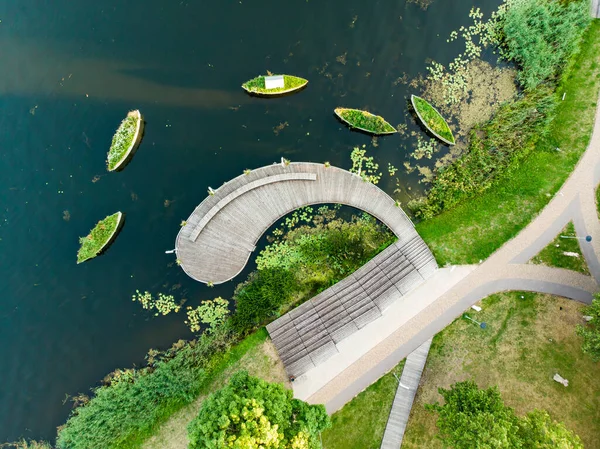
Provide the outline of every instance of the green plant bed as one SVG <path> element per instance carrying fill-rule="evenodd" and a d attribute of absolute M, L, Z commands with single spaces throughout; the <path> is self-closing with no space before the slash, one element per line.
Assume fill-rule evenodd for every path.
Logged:
<path fill-rule="evenodd" d="M 107 158 L 107 167 L 108 171 L 114 171 L 123 167 L 137 148 L 141 140 L 143 132 L 143 118 L 139 110 L 129 111 L 126 118 L 121 123 L 113 137 Z"/>
<path fill-rule="evenodd" d="M 124 216 L 120 211 L 99 221 L 88 236 L 79 238 L 81 246 L 77 255 L 77 262 L 78 264 L 95 257 L 111 243 L 116 237 L 119 230 L 123 223 Z"/>
<path fill-rule="evenodd" d="M 293 92 L 301 89 L 308 84 L 308 80 L 299 77 L 287 75 L 283 75 L 284 79 L 284 87 L 268 89 L 265 88 L 265 76 L 261 75 L 242 84 L 242 88 L 251 94 L 268 95 L 278 95 Z"/>
<path fill-rule="evenodd" d="M 446 121 L 437 110 L 427 101 L 415 95 L 411 95 L 411 102 L 418 117 L 427 129 L 439 139 L 450 145 L 455 145 L 455 139 Z"/>
<path fill-rule="evenodd" d="M 398 132 L 395 128 L 381 117 L 362 110 L 337 107 L 335 111 L 336 116 L 351 127 L 368 133 L 381 135 L 386 134 L 392 134 Z"/>

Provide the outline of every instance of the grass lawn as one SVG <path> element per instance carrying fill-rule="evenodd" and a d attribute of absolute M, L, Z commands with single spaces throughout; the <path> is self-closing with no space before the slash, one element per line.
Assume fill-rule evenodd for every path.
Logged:
<path fill-rule="evenodd" d="M 99 221 L 86 237 L 80 237 L 80 243 L 81 245 L 77 255 L 77 263 L 81 263 L 89 259 L 96 257 L 98 254 L 109 242 L 117 228 L 122 214 L 118 212 Z"/>
<path fill-rule="evenodd" d="M 579 272 L 588 275 L 590 274 L 587 265 L 580 248 L 579 240 L 574 238 L 570 239 L 561 238 L 560 236 L 566 236 L 575 237 L 576 235 L 573 223 L 571 221 L 556 237 L 553 241 L 531 260 L 531 263 L 544 265 L 553 267 L 564 268 Z M 565 253 L 571 253 L 571 255 L 565 255 Z M 575 253 L 579 257 L 574 257 Z"/>
<path fill-rule="evenodd" d="M 400 377 L 405 362 L 403 361 L 389 373 L 385 375 L 358 395 L 350 402 L 332 416 L 332 427 L 322 433 L 323 449 L 379 449 L 394 397 L 398 386 L 398 382 L 393 374 Z"/>
<path fill-rule="evenodd" d="M 268 335 L 266 329 L 262 329 L 251 335 L 224 355 L 211 380 L 206 384 L 200 397 L 174 414 L 164 423 L 157 428 L 153 436 L 142 445 L 142 449 L 188 449 L 187 426 L 197 414 L 203 401 L 207 395 L 225 385 L 231 375 L 240 370 L 246 370 L 252 375 L 273 382 L 281 382 L 290 388 L 284 368 Z"/>
<path fill-rule="evenodd" d="M 594 20 L 584 38 L 581 51 L 570 73 L 558 89 L 558 96 L 566 92 L 565 100 L 559 104 L 556 118 L 553 122 L 551 136 L 524 160 L 520 167 L 478 197 L 471 199 L 436 217 L 417 224 L 417 229 L 434 253 L 440 265 L 446 264 L 477 263 L 480 259 L 484 259 L 523 229 L 549 201 L 572 171 L 588 144 L 592 131 L 600 82 L 600 20 Z"/>
<path fill-rule="evenodd" d="M 455 143 L 455 139 L 446 121 L 436 109 L 432 105 L 422 98 L 413 95 L 411 98 L 412 103 L 418 116 L 424 124 L 432 133 L 446 141 L 453 144 Z"/>
<path fill-rule="evenodd" d="M 488 324 L 485 330 L 463 319 L 457 320 L 435 337 L 411 414 L 402 448 L 442 448 L 441 442 L 437 440 L 436 415 L 425 410 L 422 405 L 442 400 L 437 391 L 439 387 L 446 388 L 458 381 L 472 379 L 482 388 L 497 384 L 506 404 L 522 415 L 536 408 L 547 410 L 553 419 L 560 421 L 580 436 L 587 449 L 600 448 L 600 363 L 595 363 L 581 352 L 582 339 L 575 334 L 575 326 L 582 322 L 582 304 L 553 296 L 520 292 L 511 292 L 491 296 L 482 301 L 483 312 L 469 314 L 475 318 Z M 551 379 L 556 372 L 570 381 L 568 388 Z"/>
<path fill-rule="evenodd" d="M 352 127 L 376 134 L 395 133 L 396 129 L 381 117 L 362 110 L 342 108 L 335 108 L 335 113 Z"/>

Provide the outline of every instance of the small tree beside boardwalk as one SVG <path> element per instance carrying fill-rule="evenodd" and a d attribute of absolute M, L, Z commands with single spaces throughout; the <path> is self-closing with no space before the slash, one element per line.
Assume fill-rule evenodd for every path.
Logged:
<path fill-rule="evenodd" d="M 310 405 L 300 400 L 293 398 L 292 391 L 286 389 L 280 384 L 270 383 L 248 375 L 246 371 L 240 371 L 232 376 L 228 385 L 217 391 L 204 401 L 198 415 L 188 426 L 189 449 L 219 449 L 223 448 L 254 449 L 322 449 L 319 433 L 330 426 L 330 420 L 323 405 Z"/>
<path fill-rule="evenodd" d="M 86 237 L 80 237 L 80 248 L 77 255 L 77 264 L 82 263 L 97 256 L 113 242 L 121 228 L 124 222 L 124 215 L 121 211 L 110 215 L 99 221 Z"/>
<path fill-rule="evenodd" d="M 130 160 L 140 143 L 142 138 L 144 123 L 143 118 L 139 110 L 133 110 L 128 113 L 126 117 L 121 123 L 114 135 L 112 141 L 107 157 L 107 167 L 108 171 L 115 171 L 123 169 Z"/>

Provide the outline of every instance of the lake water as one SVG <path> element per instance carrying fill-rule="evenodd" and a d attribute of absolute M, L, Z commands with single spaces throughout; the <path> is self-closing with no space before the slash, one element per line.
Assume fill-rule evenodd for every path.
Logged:
<path fill-rule="evenodd" d="M 414 90 L 396 80 L 406 73 L 410 79 L 423 72 L 429 57 L 446 64 L 461 50 L 460 43 L 446 44 L 448 32 L 468 23 L 469 2 L 436 0 L 426 9 L 406 1 L 226 0 L 211 2 L 132 0 L 26 2 L 22 0 L 0 0 L 0 442 L 21 437 L 51 439 L 71 411 L 67 396 L 87 391 L 112 369 L 140 364 L 149 348 L 165 348 L 179 338 L 192 338 L 180 315 L 153 317 L 130 299 L 135 290 L 170 291 L 192 304 L 220 295 L 229 298 L 236 283 L 243 280 L 251 266 L 232 282 L 210 289 L 187 278 L 165 251 L 172 249 L 180 223 L 206 195 L 208 185 L 215 188 L 244 170 L 278 161 L 283 156 L 293 161 L 326 161 L 349 169 L 352 146 L 365 144 L 385 173 L 380 186 L 392 195 L 399 177 L 402 200 L 421 189 L 415 175 L 406 175 L 401 168 L 415 139 L 396 135 L 383 138 L 373 147 L 369 136 L 347 130 L 332 115 L 336 106 L 365 108 L 411 130 L 419 130 L 406 110 L 407 99 Z M 128 110 L 140 108 L 147 122 L 144 140 L 132 162 L 123 172 L 107 174 L 104 161 L 113 131 Z M 106 254 L 81 266 L 75 263 L 79 236 L 85 235 L 96 221 L 120 209 L 128 215 L 122 232 Z M 242 91 L 239 84 L 267 70 L 307 77 L 311 84 L 299 94 L 275 100 L 251 98 Z M 478 3 L 487 14 L 500 2 L 487 0 Z M 400 168 L 394 179 L 387 175 L 388 162 Z"/>

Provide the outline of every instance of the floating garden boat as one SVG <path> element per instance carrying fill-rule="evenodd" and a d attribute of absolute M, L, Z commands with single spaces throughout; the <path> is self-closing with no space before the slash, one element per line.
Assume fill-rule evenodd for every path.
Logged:
<path fill-rule="evenodd" d="M 392 134 L 398 132 L 395 128 L 381 117 L 362 110 L 343 108 L 339 107 L 334 110 L 337 117 L 352 128 L 357 129 L 372 134 L 382 135 L 387 134 Z"/>
<path fill-rule="evenodd" d="M 264 76 L 262 75 L 248 81 L 242 85 L 242 88 L 251 94 L 262 96 L 282 95 L 303 89 L 308 84 L 308 80 L 298 77 L 287 75 L 270 75 Z"/>
<path fill-rule="evenodd" d="M 418 117 L 426 128 L 435 136 L 442 141 L 450 145 L 455 145 L 455 139 L 449 126 L 445 120 L 437 110 L 427 101 L 415 95 L 411 95 L 411 102 Z"/>
<path fill-rule="evenodd" d="M 123 168 L 130 159 L 141 142 L 143 131 L 143 118 L 139 110 L 129 111 L 126 118 L 122 122 L 113 137 L 107 158 L 107 167 L 108 171 L 115 171 Z"/>
<path fill-rule="evenodd" d="M 108 247 L 113 242 L 121 228 L 124 222 L 124 214 L 118 212 L 99 221 L 96 225 L 90 232 L 88 236 L 79 238 L 81 246 L 77 255 L 77 262 L 78 264 L 95 257 Z"/>

